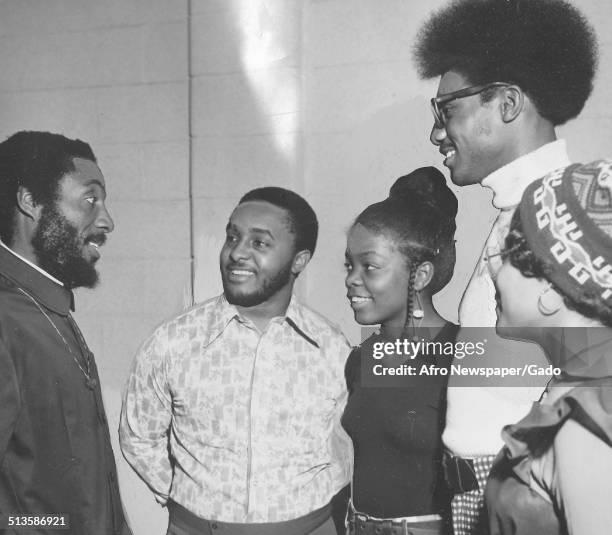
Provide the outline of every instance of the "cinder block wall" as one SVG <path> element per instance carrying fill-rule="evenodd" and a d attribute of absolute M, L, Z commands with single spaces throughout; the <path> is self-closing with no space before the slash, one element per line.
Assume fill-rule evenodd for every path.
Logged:
<path fill-rule="evenodd" d="M 302 145 L 303 111 L 302 96 L 303 74 L 301 66 L 302 50 L 302 16 L 303 2 L 299 0 L 230 0 L 222 2 L 208 1 L 192 3 L 191 32 L 192 116 L 195 277 L 195 297 L 199 300 L 221 292 L 217 257 L 225 236 L 225 227 L 229 214 L 241 196 L 249 190 L 262 185 L 283 186 L 304 193 L 306 189 L 302 169 Z"/>
<path fill-rule="evenodd" d="M 409 55 L 416 30 L 429 12 L 444 1 L 417 2 L 405 0 L 167 0 L 1 0 L 0 11 L 0 138 L 22 129 L 52 130 L 91 142 L 108 183 L 110 210 L 117 224 L 99 263 L 103 284 L 94 291 L 77 291 L 77 318 L 98 360 L 126 508 L 136 534 L 165 534 L 166 515 L 120 456 L 116 441 L 120 397 L 135 350 L 157 323 L 181 309 L 190 299 L 190 254 L 193 247 L 196 300 L 219 292 L 218 255 L 228 214 L 244 191 L 262 185 L 280 185 L 297 190 L 311 201 L 320 218 L 321 233 L 317 252 L 298 288 L 302 298 L 340 324 L 355 343 L 360 336 L 345 298 L 343 260 L 346 230 L 359 210 L 384 196 L 393 180 L 420 165 L 441 165 L 441 157 L 427 139 L 432 122 L 427 104 L 437 84 L 417 80 Z M 612 5 L 598 0 L 576 0 L 598 31 L 601 44 L 601 63 L 595 91 L 580 118 L 561 129 L 575 161 L 612 154 L 612 136 L 609 87 L 612 76 L 612 41 L 606 32 L 612 22 Z M 460 200 L 457 269 L 452 283 L 438 298 L 439 307 L 451 320 L 493 216 L 487 191 L 475 186 L 456 191 Z"/>
<path fill-rule="evenodd" d="M 102 282 L 95 291 L 76 291 L 76 317 L 98 361 L 125 506 L 137 534 L 165 533 L 166 514 L 120 456 L 116 432 L 122 392 L 133 354 L 154 325 L 183 306 L 183 295 L 190 285 L 189 140 L 187 0 L 4 0 L 0 8 L 0 139 L 18 130 L 31 129 L 54 131 L 91 142 L 107 182 L 108 206 L 117 226 L 103 250 L 99 266 Z"/>

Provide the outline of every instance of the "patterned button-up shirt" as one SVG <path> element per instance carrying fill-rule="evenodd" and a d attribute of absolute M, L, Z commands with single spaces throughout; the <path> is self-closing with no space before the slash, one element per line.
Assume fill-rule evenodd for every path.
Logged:
<path fill-rule="evenodd" d="M 326 505 L 334 494 L 348 482 L 351 457 L 350 441 L 338 425 L 347 396 L 343 367 L 351 348 L 342 333 L 319 315 L 292 298 L 285 316 L 271 319 L 263 334 L 221 296 L 192 308 L 158 328 L 137 353 L 125 396 L 120 425 L 121 446 L 126 459 L 153 490 L 162 503 L 169 497 L 200 517 L 228 522 L 275 522 L 297 518 Z"/>

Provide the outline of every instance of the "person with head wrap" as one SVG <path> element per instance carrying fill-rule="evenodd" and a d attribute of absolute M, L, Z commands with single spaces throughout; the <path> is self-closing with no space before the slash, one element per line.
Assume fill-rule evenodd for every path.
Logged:
<path fill-rule="evenodd" d="M 346 365 L 346 377 L 350 396 L 341 421 L 354 443 L 354 470 L 352 484 L 352 502 L 349 507 L 349 533 L 363 535 L 385 532 L 436 535 L 444 532 L 450 499 L 441 487 L 441 434 L 444 418 L 446 375 L 388 375 L 388 373 L 431 365 L 447 369 L 451 359 L 449 355 L 434 355 L 419 351 L 382 356 L 379 351 L 384 344 L 399 340 L 421 341 L 430 340 L 441 344 L 454 342 L 458 327 L 444 319 L 432 305 L 432 296 L 445 286 L 452 276 L 455 263 L 454 235 L 457 200 L 440 172 L 432 167 L 419 169 L 397 180 L 386 200 L 368 206 L 356 219 L 348 232 L 346 254 L 346 281 L 347 293 L 356 321 L 362 325 L 380 325 L 380 333 L 373 335 L 352 351 Z"/>
<path fill-rule="evenodd" d="M 584 165 L 574 165 L 548 174 L 528 187 L 513 218 L 505 249 L 488 263 L 498 291 L 498 311 L 497 330 L 499 335 L 533 341 L 542 347 L 549 361 L 559 372 L 553 375 L 541 402 L 534 404 L 529 414 L 516 424 L 506 426 L 503 431 L 505 446 L 492 468 L 486 490 L 486 501 L 492 535 L 612 533 L 612 510 L 609 505 L 612 494 L 612 160 L 601 160 Z"/>
<path fill-rule="evenodd" d="M 570 164 L 564 140 L 557 139 L 555 128 L 578 115 L 590 94 L 597 63 L 597 43 L 591 26 L 577 9 L 564 0 L 454 0 L 431 16 L 418 33 L 414 56 L 422 78 L 440 77 L 437 95 L 430 101 L 435 120 L 429 139 L 438 147 L 453 182 L 459 185 L 479 184 L 493 190 L 493 204 L 499 211 L 460 304 L 459 319 L 462 327 L 493 327 L 495 320 L 494 286 L 486 267 L 486 258 L 500 251 L 513 213 L 527 185 L 547 173 Z M 488 471 L 500 446 L 499 432 L 504 423 L 517 420 L 539 394 L 539 388 L 455 387 L 452 376 L 449 383 L 447 420 L 443 439 L 448 451 L 447 478 L 455 494 L 452 504 L 455 535 L 479 533 L 483 527 L 483 489 Z M 546 363 L 543 354 L 534 345 L 508 341 L 487 333 L 487 363 L 493 366 L 510 361 L 517 366 L 532 362 Z M 459 338 L 469 337 L 463 328 Z"/>

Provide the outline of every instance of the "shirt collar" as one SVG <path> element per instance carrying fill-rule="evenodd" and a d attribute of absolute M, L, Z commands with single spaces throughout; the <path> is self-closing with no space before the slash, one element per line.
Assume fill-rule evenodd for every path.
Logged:
<path fill-rule="evenodd" d="M 285 317 L 286 321 L 302 336 L 310 343 L 316 347 L 320 347 L 320 340 L 316 333 L 320 331 L 313 322 L 310 314 L 306 313 L 308 312 L 308 308 L 301 304 L 295 295 L 292 295 Z"/>
<path fill-rule="evenodd" d="M 45 272 L 13 251 L 0 241 L 0 272 L 34 297 L 47 308 L 61 315 L 68 315 L 70 310 L 74 310 L 74 298 L 72 292 L 58 282 L 54 282 L 53 278 Z"/>
<path fill-rule="evenodd" d="M 292 296 L 286 312 L 282 318 L 297 332 L 310 343 L 316 347 L 320 347 L 318 339 L 316 327 L 307 313 L 307 308 L 299 302 L 295 295 Z M 243 322 L 248 321 L 241 317 L 236 307 L 228 302 L 225 296 L 222 295 L 217 298 L 217 304 L 209 334 L 209 344 L 221 334 L 234 319 Z"/>
<path fill-rule="evenodd" d="M 571 162 L 567 153 L 565 140 L 561 139 L 543 145 L 535 150 L 520 157 L 493 172 L 482 181 L 482 186 L 489 188 L 494 192 L 493 204 L 496 208 L 503 209 L 512 208 L 519 204 L 524 191 L 530 183 L 552 171 L 570 165 Z"/>

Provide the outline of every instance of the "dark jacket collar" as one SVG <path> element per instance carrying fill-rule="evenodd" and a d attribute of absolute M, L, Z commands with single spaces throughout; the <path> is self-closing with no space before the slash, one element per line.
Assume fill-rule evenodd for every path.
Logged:
<path fill-rule="evenodd" d="M 9 251 L 7 251 L 4 247 L 0 247 L 0 273 L 20 287 L 36 299 L 47 308 L 57 313 L 65 316 L 68 315 L 70 310 L 74 311 L 74 298 L 71 291 L 57 284 L 41 273 L 31 267 Z"/>

